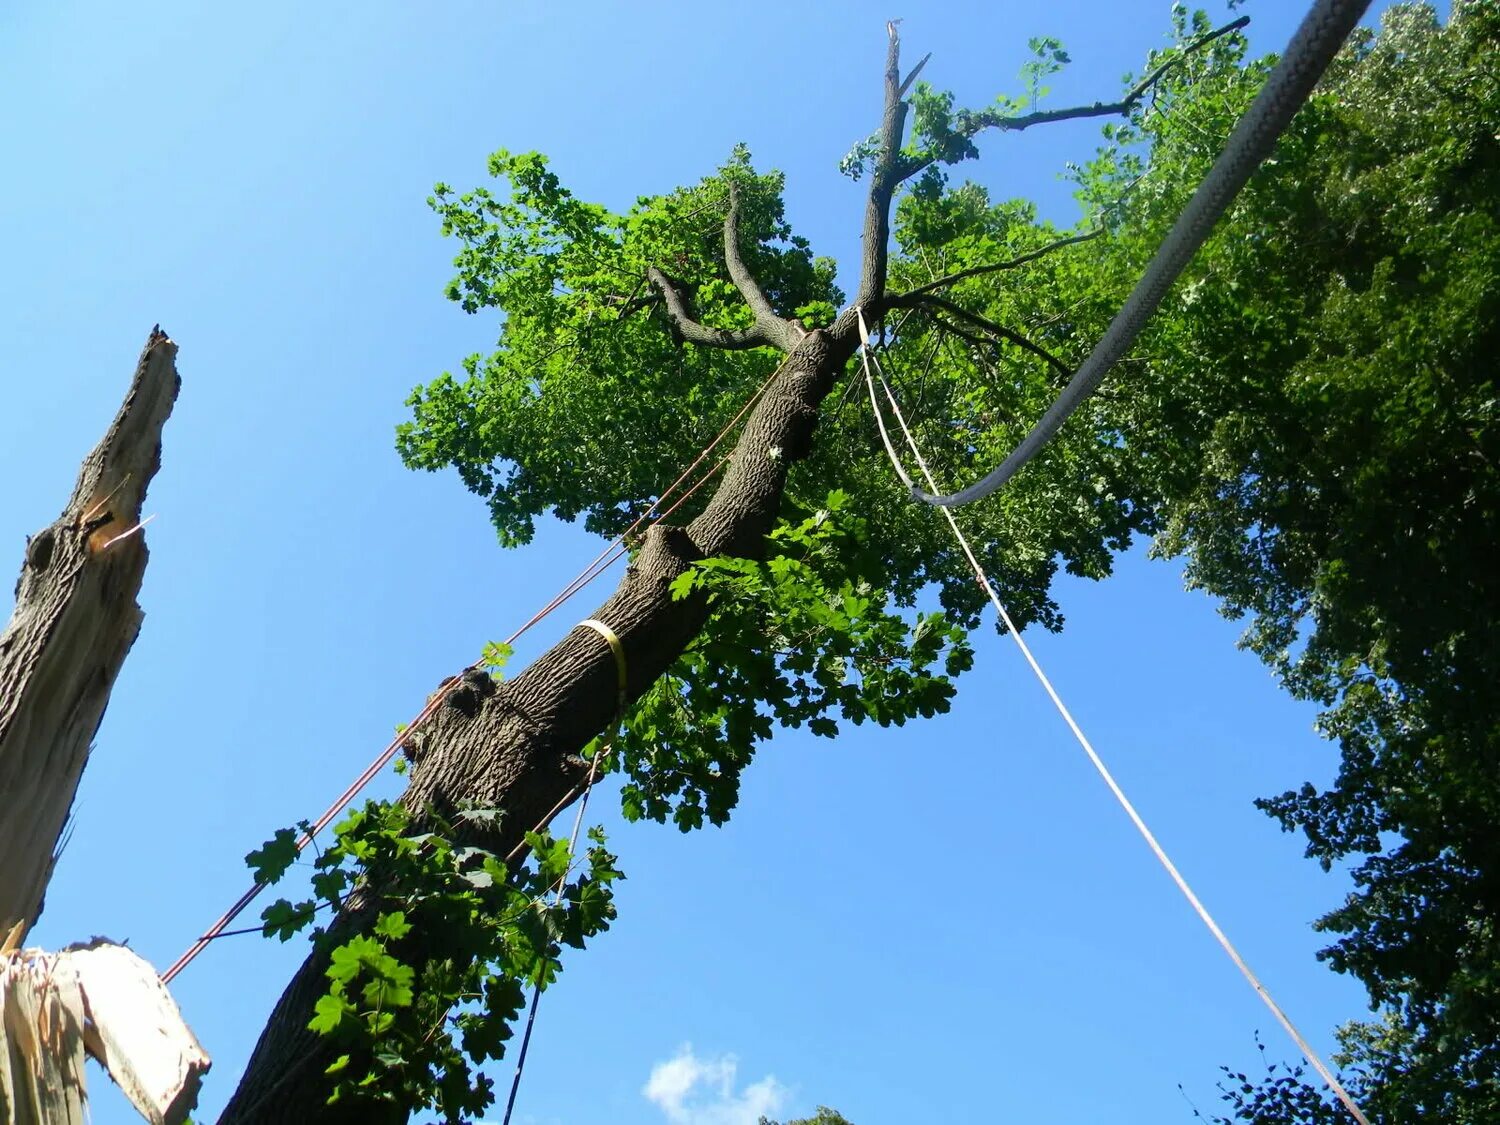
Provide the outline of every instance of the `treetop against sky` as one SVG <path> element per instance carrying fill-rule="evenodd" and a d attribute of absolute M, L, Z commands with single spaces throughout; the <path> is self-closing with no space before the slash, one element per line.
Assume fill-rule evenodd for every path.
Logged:
<path fill-rule="evenodd" d="M 409 390 L 494 344 L 495 321 L 463 317 L 441 297 L 453 250 L 422 203 L 435 183 L 477 184 L 491 150 L 543 151 L 569 188 L 616 211 L 715 172 L 743 140 L 758 170 L 783 173 L 787 222 L 842 271 L 819 282 L 852 291 L 863 186 L 838 176 L 837 159 L 877 124 L 884 25 L 854 4 L 771 10 L 753 22 L 716 12 L 586 4 L 563 21 L 538 9 L 465 4 L 434 15 L 390 4 L 350 13 L 277 4 L 244 14 L 180 7 L 127 18 L 104 7 L 9 12 L 0 21 L 11 103 L 32 107 L 0 127 L 24 177 L 7 180 L 5 301 L 14 349 L 0 443 L 16 486 L 0 497 L 0 526 L 18 538 L 53 517 L 81 454 L 113 411 L 144 330 L 159 320 L 182 348 L 183 395 L 166 433 L 143 605 L 148 616 L 99 738 L 38 940 L 56 945 L 104 931 L 166 965 L 241 888 L 243 855 L 278 826 L 320 810 L 437 684 L 546 600 L 596 549 L 581 529 L 543 517 L 524 551 L 500 552 L 485 508 L 450 478 L 406 472 L 390 447 Z M 852 1121 L 1040 1119 L 1153 1121 L 1186 1114 L 1176 1081 L 1204 1106 L 1219 1062 L 1250 1063 L 1263 1014 L 1180 907 L 1007 650 L 985 628 L 951 713 L 895 732 L 861 727 L 833 743 L 786 731 L 759 755 L 728 826 L 686 836 L 620 820 L 608 793 L 592 804 L 628 877 L 616 892 L 622 915 L 544 998 L 520 1107 L 523 1121 L 737 1122 L 837 1105 Z M 1332 773 L 1334 752 L 1309 732 L 1312 708 L 1287 700 L 1205 599 L 1181 594 L 1178 572 L 1134 553 L 1105 584 L 1063 576 L 1052 591 L 1067 631 L 1034 642 L 1081 717 L 1246 952 L 1315 1039 L 1359 1009 L 1363 991 L 1311 960 L 1325 939 L 1306 927 L 1339 893 L 1248 800 Z M 1063 2 L 1039 11 L 962 6 L 902 23 L 911 61 L 933 51 L 923 77 L 979 105 L 1009 86 L 1030 36 L 1057 35 L 1074 63 L 1051 80 L 1055 105 L 1112 96 L 1169 28 L 1166 10 Z M 216 1063 L 203 1108 L 221 1106 L 300 950 L 243 937 L 216 944 L 173 988 Z M 985 160 L 963 170 L 1064 226 L 1077 214 L 1058 172 L 1093 155 L 1098 127 L 1078 123 L 982 141 Z M 1255 49 L 1282 44 L 1302 5 L 1252 3 Z M 574 624 L 566 611 L 519 648 L 517 668 Z M 129 1119 L 101 1089 L 96 1120 Z M 906 821 L 912 808 L 941 809 L 938 823 Z"/>

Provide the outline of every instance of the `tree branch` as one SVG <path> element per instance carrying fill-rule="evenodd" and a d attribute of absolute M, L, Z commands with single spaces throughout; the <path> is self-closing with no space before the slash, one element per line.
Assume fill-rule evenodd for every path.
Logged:
<path fill-rule="evenodd" d="M 906 94 L 932 56 L 930 51 L 916 65 L 902 82 L 897 92 L 898 98 L 904 98 Z"/>
<path fill-rule="evenodd" d="M 1103 234 L 1106 228 L 1098 227 L 1088 232 L 1063 238 L 1004 262 L 971 267 L 937 279 L 907 292 L 903 297 L 914 297 L 923 295 L 972 277 L 1018 268 L 1065 247 L 1090 240 Z"/>
<path fill-rule="evenodd" d="M 887 308 L 918 307 L 940 310 L 975 325 L 994 336 L 1011 342 L 1048 363 L 1065 379 L 1071 377 L 1073 370 L 1052 353 L 1017 331 L 995 323 L 947 299 L 932 293 L 905 294 L 895 298 L 888 298 L 885 303 Z M 956 331 L 952 325 L 945 325 L 951 331 Z"/>
<path fill-rule="evenodd" d="M 628 297 L 616 294 L 609 294 L 604 298 L 606 302 L 616 304 L 620 307 L 616 320 L 623 320 L 632 313 L 655 302 L 656 298 L 649 294 L 642 296 L 640 292 L 642 288 L 648 284 L 647 278 L 643 276 L 638 278 Z"/>
<path fill-rule="evenodd" d="M 1181 63 L 1184 58 L 1217 39 L 1247 26 L 1251 17 L 1243 16 L 1192 41 L 1135 85 L 1122 99 L 1110 103 L 1096 102 L 1090 105 L 1034 112 L 1017 116 L 1006 116 L 991 109 L 969 114 L 956 131 L 962 136 L 971 138 L 988 127 L 1007 131 L 1021 131 L 1032 126 L 1067 120 L 1128 115 L 1138 102 L 1170 70 Z M 929 155 L 903 161 L 900 180 L 909 179 L 933 163 L 936 157 Z"/>
<path fill-rule="evenodd" d="M 799 324 L 777 316 L 770 302 L 744 262 L 739 244 L 740 199 L 738 185 L 731 182 L 728 208 L 724 223 L 724 256 L 731 279 L 755 316 L 755 328 L 784 352 L 790 352 L 805 332 Z"/>
<path fill-rule="evenodd" d="M 781 347 L 779 342 L 768 337 L 758 323 L 750 328 L 733 330 L 714 328 L 701 324 L 692 317 L 685 298 L 676 283 L 655 267 L 649 267 L 648 277 L 661 294 L 672 328 L 680 340 L 698 345 L 730 350 L 740 350 L 764 346 Z"/>
<path fill-rule="evenodd" d="M 1145 94 L 1170 70 L 1181 63 L 1186 57 L 1219 38 L 1248 25 L 1251 17 L 1243 16 L 1194 40 L 1136 84 L 1121 100 L 1113 103 L 1102 103 L 1056 110 L 1039 111 L 1015 117 L 1005 117 L 990 110 L 974 115 L 975 126 L 967 133 L 971 136 L 987 126 L 1009 131 L 1020 131 L 1033 125 L 1050 123 L 1063 120 L 1128 114 Z"/>
<path fill-rule="evenodd" d="M 862 237 L 863 247 L 860 276 L 855 305 L 874 309 L 883 296 L 887 267 L 891 201 L 895 191 L 904 178 L 905 163 L 900 152 L 907 109 L 901 95 L 904 88 L 899 71 L 899 36 L 894 21 L 887 24 L 888 50 L 884 80 L 885 94 L 878 155 L 868 198 Z"/>
<path fill-rule="evenodd" d="M 1172 68 L 1180 64 L 1185 57 L 1221 37 L 1244 28 L 1251 22 L 1248 14 L 1201 36 L 1184 47 L 1180 52 L 1161 64 L 1150 74 L 1141 80 L 1127 95 L 1124 101 L 1128 106 L 1132 106 Z"/>
<path fill-rule="evenodd" d="M 948 333 L 957 337 L 977 349 L 982 349 L 994 346 L 994 342 L 957 326 L 951 322 L 933 313 L 929 313 L 931 323 Z"/>

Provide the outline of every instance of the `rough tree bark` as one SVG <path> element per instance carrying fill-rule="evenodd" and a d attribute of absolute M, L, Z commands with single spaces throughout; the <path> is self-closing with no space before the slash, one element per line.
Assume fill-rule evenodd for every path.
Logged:
<path fill-rule="evenodd" d="M 479 676 L 448 700 L 425 729 L 424 751 L 403 801 L 412 811 L 451 810 L 462 799 L 507 811 L 498 838 L 486 838 L 485 845 L 502 855 L 576 786 L 586 769 L 577 753 L 612 721 L 619 706 L 612 653 L 592 632 L 574 631 L 513 680 L 497 687 Z M 708 610 L 702 599 L 672 600 L 669 583 L 698 559 L 721 555 L 758 556 L 778 512 L 788 465 L 808 452 L 819 406 L 855 349 L 857 329 L 811 333 L 793 350 L 747 423 L 724 480 L 702 515 L 683 528 L 654 526 L 616 592 L 590 615 L 614 629 L 629 654 L 629 697 L 638 698 L 664 671 L 703 626 Z M 315 954 L 304 963 L 279 1001 L 222 1122 L 403 1121 L 405 1110 L 375 1106 L 323 1106 L 329 1083 L 322 1070 L 344 1050 L 306 1029 L 315 1000 L 326 990 L 325 959 Z M 421 959 L 420 945 L 402 950 L 407 959 Z"/>
<path fill-rule="evenodd" d="M 0 939 L 17 930 L 14 941 L 22 940 L 39 915 L 58 846 L 81 775 L 119 670 L 140 629 L 143 614 L 136 601 L 149 554 L 142 534 L 136 533 L 147 488 L 160 465 L 161 431 L 175 403 L 180 381 L 175 368 L 176 344 L 153 328 L 121 409 L 100 444 L 84 460 L 73 495 L 58 519 L 28 539 L 12 617 L 0 639 Z"/>

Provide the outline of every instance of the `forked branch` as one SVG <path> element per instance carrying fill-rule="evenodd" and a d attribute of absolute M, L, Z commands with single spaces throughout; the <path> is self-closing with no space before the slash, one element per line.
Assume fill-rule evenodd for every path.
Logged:
<path fill-rule="evenodd" d="M 738 185 L 731 183 L 728 208 L 724 225 L 724 250 L 726 265 L 732 281 L 755 316 L 755 328 L 784 352 L 790 352 L 805 332 L 797 322 L 779 317 L 774 311 L 768 298 L 748 268 L 742 256 L 739 241 L 740 198 Z"/>
<path fill-rule="evenodd" d="M 729 330 L 707 326 L 693 318 L 680 284 L 655 267 L 648 269 L 648 278 L 660 293 L 674 333 L 682 341 L 696 345 L 731 350 L 740 350 L 765 346 L 781 347 L 779 342 L 767 336 L 758 323 L 750 328 Z"/>

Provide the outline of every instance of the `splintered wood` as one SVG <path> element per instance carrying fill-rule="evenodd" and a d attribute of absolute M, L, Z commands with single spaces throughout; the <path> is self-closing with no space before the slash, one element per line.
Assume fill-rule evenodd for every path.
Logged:
<path fill-rule="evenodd" d="M 175 1125 L 193 1108 L 208 1060 L 152 967 L 125 947 L 98 940 L 55 953 L 19 948 L 38 916 L 80 778 L 117 674 L 140 628 L 142 614 L 136 600 L 147 560 L 141 506 L 159 465 L 162 428 L 177 397 L 176 347 L 165 334 L 152 330 L 121 409 L 100 444 L 84 459 L 73 495 L 57 520 L 28 539 L 12 617 L 0 636 L 0 1125 L 83 1125 L 85 1118 L 85 1055 L 97 1058 L 148 1122 Z"/>
<path fill-rule="evenodd" d="M 97 940 L 53 954 L 38 950 L 19 950 L 0 959 L 0 1125 L 85 1125 L 85 1054 L 99 1061 L 144 1118 L 155 1125 L 178 1125 L 195 1105 L 203 1076 L 211 1061 L 187 1026 L 153 967 L 124 946 Z"/>
<path fill-rule="evenodd" d="M 151 332 L 123 404 L 100 444 L 83 460 L 75 490 L 58 519 L 28 539 L 12 618 L 0 636 L 0 937 L 19 923 L 21 941 L 40 913 L 55 856 L 88 755 L 120 668 L 139 631 L 143 615 L 136 601 L 147 562 L 145 537 L 131 532 L 140 525 L 146 490 L 159 467 L 162 429 L 177 397 L 176 345 L 161 331 Z"/>

